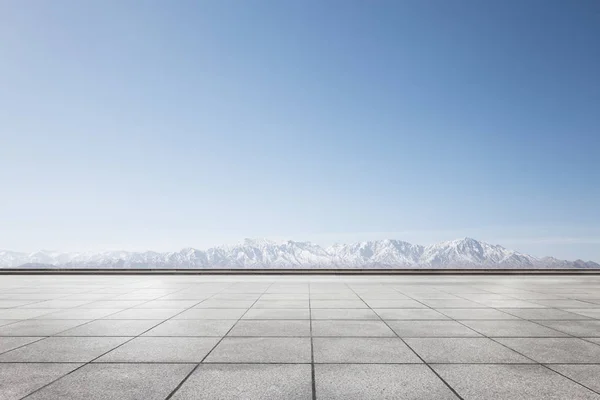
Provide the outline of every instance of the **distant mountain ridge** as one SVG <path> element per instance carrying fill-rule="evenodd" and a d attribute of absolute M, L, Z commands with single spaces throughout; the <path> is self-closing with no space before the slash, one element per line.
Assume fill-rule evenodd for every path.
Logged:
<path fill-rule="evenodd" d="M 211 268 L 350 268 L 458 268 L 541 269 L 564 268 L 583 269 L 600 268 L 600 264 L 590 261 L 567 261 L 549 257 L 539 258 L 469 238 L 464 238 L 425 246 L 390 239 L 346 244 L 340 244 L 324 247 L 308 242 L 297 242 L 293 241 L 277 242 L 266 240 L 246 239 L 240 244 L 215 247 L 204 250 L 189 248 L 176 252 L 132 252 L 122 251 L 67 253 L 47 251 L 28 253 L 0 251 L 0 268 L 31 268 L 42 265 L 60 268 Z"/>

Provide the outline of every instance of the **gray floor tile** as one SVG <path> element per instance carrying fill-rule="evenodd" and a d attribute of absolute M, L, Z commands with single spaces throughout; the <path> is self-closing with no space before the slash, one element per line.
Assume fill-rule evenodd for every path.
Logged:
<path fill-rule="evenodd" d="M 216 345 L 220 338 L 214 337 L 139 337 L 130 341 L 99 358 L 96 362 L 112 362 L 116 363 L 125 362 L 143 362 L 166 363 L 197 363 L 201 362 L 211 349 Z"/>
<path fill-rule="evenodd" d="M 236 320 L 240 318 L 246 313 L 248 309 L 226 309 L 224 308 L 216 309 L 207 308 L 203 309 L 197 308 L 189 309 L 174 317 L 173 319 L 219 319 L 223 320 L 228 319 Z"/>
<path fill-rule="evenodd" d="M 316 363 L 420 363 L 422 362 L 406 344 L 400 339 L 396 338 L 313 338 L 314 354 L 314 359 Z"/>
<path fill-rule="evenodd" d="M 120 309 L 124 310 L 144 303 L 146 301 L 140 300 L 128 300 L 130 301 L 123 300 L 119 301 L 111 300 L 103 300 L 101 301 L 96 301 L 88 303 L 78 307 L 82 309 Z"/>
<path fill-rule="evenodd" d="M 18 400 L 38 389 L 67 374 L 82 364 L 70 364 L 64 363 L 60 364 L 42 363 L 4 363 L 0 365 L 0 400 Z"/>
<path fill-rule="evenodd" d="M 259 308 L 257 309 L 268 308 L 281 308 L 288 309 L 292 308 L 309 309 L 309 301 L 303 300 L 297 301 L 299 300 L 259 300 L 254 304 L 253 308 Z"/>
<path fill-rule="evenodd" d="M 165 309 L 128 309 L 103 317 L 98 317 L 105 319 L 148 319 L 163 320 L 168 319 L 173 317 L 181 312 L 181 310 Z"/>
<path fill-rule="evenodd" d="M 488 307 L 496 308 L 500 309 L 505 308 L 543 308 L 548 307 L 537 302 L 538 300 L 528 301 L 514 299 L 516 300 L 491 300 L 481 301 L 480 303 Z M 540 301 L 546 301 L 544 300 L 539 300 Z"/>
<path fill-rule="evenodd" d="M 361 321 L 357 320 L 314 320 L 312 324 L 312 332 L 313 336 L 332 336 L 341 337 L 345 336 L 356 337 L 395 336 L 393 332 L 386 324 L 381 321 L 373 321 L 365 320 Z"/>
<path fill-rule="evenodd" d="M 540 363 L 600 363 L 600 346 L 575 338 L 498 338 L 497 341 Z"/>
<path fill-rule="evenodd" d="M 546 321 L 537 321 L 541 324 L 549 327 L 558 331 L 564 332 L 567 334 L 578 337 L 600 337 L 600 320 L 589 320 L 567 321 L 556 321 L 548 320 Z"/>
<path fill-rule="evenodd" d="M 377 309 L 382 309 L 386 308 L 397 309 L 404 308 L 415 309 L 422 308 L 426 309 L 427 306 L 415 300 L 410 299 L 404 300 L 389 300 L 384 299 L 380 300 L 374 300 L 366 301 L 370 308 Z"/>
<path fill-rule="evenodd" d="M 195 300 L 155 300 L 153 301 L 145 302 L 141 304 L 134 307 L 136 309 L 176 309 L 181 310 L 190 308 L 198 304 L 201 301 Z"/>
<path fill-rule="evenodd" d="M 590 365 L 562 364 L 549 364 L 548 367 L 558 372 L 596 392 L 600 393 L 600 364 Z"/>
<path fill-rule="evenodd" d="M 373 310 L 366 308 L 362 309 L 312 309 L 311 311 L 312 319 L 335 320 L 354 320 L 352 319 L 361 320 L 379 320 L 379 317 Z"/>
<path fill-rule="evenodd" d="M 28 305 L 41 303 L 39 301 L 33 300 L 28 300 L 8 299 L 8 300 L 0 298 L 0 309 L 11 308 L 19 307 L 26 308 L 45 308 L 43 307 L 25 307 Z"/>
<path fill-rule="evenodd" d="M 575 309 L 580 308 L 598 308 L 599 305 L 588 302 L 578 300 L 566 299 L 561 300 L 535 300 L 535 303 L 548 307 L 564 309 L 565 308 Z"/>
<path fill-rule="evenodd" d="M 375 309 L 375 311 L 382 319 L 387 320 L 446 320 L 450 318 L 437 311 L 432 309 L 423 308 L 417 309 L 396 309 L 390 308 L 388 309 Z"/>
<path fill-rule="evenodd" d="M 89 322 L 89 320 L 25 320 L 0 327 L 0 336 L 49 336 Z"/>
<path fill-rule="evenodd" d="M 51 312 L 62 311 L 58 309 L 25 309 L 19 308 L 17 309 L 0 309 L 0 319 L 6 319 L 21 320 L 39 317 L 43 315 L 53 313 Z"/>
<path fill-rule="evenodd" d="M 63 320 L 74 319 L 72 320 L 87 319 L 89 320 L 103 318 L 119 312 L 122 309 L 69 309 L 42 315 L 35 318 L 38 319 L 43 320 L 47 320 L 56 319 Z"/>
<path fill-rule="evenodd" d="M 388 321 L 388 325 L 401 337 L 480 337 L 481 335 L 473 330 L 455 321 L 438 321 L 434 320 L 432 321 Z"/>
<path fill-rule="evenodd" d="M 14 320 L 6 319 L 4 320 L 0 320 L 0 327 L 3 326 L 11 324 L 22 320 Z"/>
<path fill-rule="evenodd" d="M 30 396 L 27 400 L 160 400 L 164 400 L 195 366 L 188 364 L 181 365 L 175 364 L 89 364 L 72 373 Z"/>
<path fill-rule="evenodd" d="M 581 386 L 540 365 L 433 365 L 434 369 L 465 400 L 573 400 L 598 400 L 600 396 Z"/>
<path fill-rule="evenodd" d="M 169 320 L 160 324 L 143 335 L 146 336 L 224 336 L 231 328 L 235 324 L 236 320 Z"/>
<path fill-rule="evenodd" d="M 172 397 L 173 400 L 199 400 L 204 399 L 208 400 L 245 399 L 277 400 L 281 399 L 300 400 L 312 400 L 311 365 L 293 365 L 271 364 L 266 365 L 234 364 L 227 365 L 217 364 L 202 364 L 198 368 Z"/>
<path fill-rule="evenodd" d="M 14 350 L 4 353 L 0 357 L 0 362 L 73 362 L 77 363 L 84 362 L 88 362 L 130 339 L 125 337 L 50 337 Z"/>
<path fill-rule="evenodd" d="M 358 299 L 356 300 L 315 300 L 311 299 L 310 304 L 311 309 L 355 309 L 368 308 L 368 306 L 362 301 Z"/>
<path fill-rule="evenodd" d="M 307 309 L 256 309 L 254 308 L 249 310 L 243 317 L 242 319 L 274 319 L 297 320 L 306 320 L 310 319 L 310 311 Z"/>
<path fill-rule="evenodd" d="M 571 312 L 566 311 L 557 309 L 547 308 L 523 308 L 525 309 L 517 308 L 510 308 L 501 310 L 513 315 L 514 315 L 520 318 L 531 320 L 550 320 L 554 319 L 559 320 L 573 320 L 588 319 L 585 316 Z"/>
<path fill-rule="evenodd" d="M 56 334 L 56 336 L 138 336 L 164 321 L 160 320 L 96 320 Z"/>
<path fill-rule="evenodd" d="M 445 384 L 427 367 L 423 365 L 358 365 L 347 364 L 321 365 L 315 365 L 315 376 L 316 394 L 318 399 L 363 400 L 361 399 L 420 400 L 425 399 L 448 400 L 457 398 Z"/>
<path fill-rule="evenodd" d="M 205 361 L 206 362 L 264 363 L 310 363 L 311 359 L 311 347 L 310 338 L 243 338 L 225 337 L 209 355 Z"/>
<path fill-rule="evenodd" d="M 81 306 L 91 302 L 92 301 L 86 300 L 49 300 L 47 301 L 37 302 L 26 305 L 19 307 L 25 309 L 33 308 L 42 309 L 42 308 L 63 309 L 68 309 Z"/>
<path fill-rule="evenodd" d="M 520 321 L 493 320 L 466 320 L 461 322 L 474 330 L 488 337 L 563 337 L 567 335 L 554 329 L 547 328 L 536 323 L 522 320 Z"/>
<path fill-rule="evenodd" d="M 252 306 L 256 302 L 253 300 L 222 300 L 208 299 L 197 305 L 193 308 L 215 308 L 242 309 L 246 309 Z"/>
<path fill-rule="evenodd" d="M 408 338 L 404 341 L 428 363 L 531 363 L 532 361 L 505 347 L 487 338 Z"/>
<path fill-rule="evenodd" d="M 577 314 L 583 316 L 590 317 L 588 318 L 600 319 L 600 308 L 590 308 L 588 309 L 565 309 L 565 311 Z"/>
<path fill-rule="evenodd" d="M 517 317 L 504 312 L 493 309 L 473 309 L 439 309 L 438 311 L 447 316 L 453 319 L 460 320 L 515 320 L 520 319 Z"/>
<path fill-rule="evenodd" d="M 3 353 L 25 345 L 44 338 L 42 337 L 29 337 L 21 336 L 19 337 L 0 337 L 0 353 Z"/>
<path fill-rule="evenodd" d="M 283 336 L 310 336 L 310 321 L 306 320 L 241 320 L 231 330 L 227 336 L 260 336 L 264 337 Z"/>
<path fill-rule="evenodd" d="M 482 304 L 464 299 L 429 299 L 420 301 L 427 306 L 437 309 L 452 308 L 461 308 L 459 309 L 468 308 L 483 308 L 487 307 Z"/>

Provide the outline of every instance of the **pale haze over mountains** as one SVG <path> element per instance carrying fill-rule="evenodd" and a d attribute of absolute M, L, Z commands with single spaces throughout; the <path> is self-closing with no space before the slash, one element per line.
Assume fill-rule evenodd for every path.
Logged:
<path fill-rule="evenodd" d="M 129 252 L 125 251 L 66 253 L 43 251 L 32 253 L 0 251 L 0 268 L 33 267 L 94 268 L 312 268 L 475 268 L 538 269 L 565 268 L 600 268 L 600 264 L 590 261 L 569 261 L 548 257 L 539 258 L 469 238 L 465 238 L 426 246 L 412 244 L 398 240 L 383 240 L 334 245 L 326 247 L 311 243 L 290 241 L 278 242 L 260 239 L 246 239 L 240 244 L 215 247 L 205 250 L 187 248 L 177 252 Z"/>

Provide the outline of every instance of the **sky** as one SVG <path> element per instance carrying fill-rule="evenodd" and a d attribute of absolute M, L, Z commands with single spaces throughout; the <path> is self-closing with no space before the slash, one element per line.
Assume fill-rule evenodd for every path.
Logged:
<path fill-rule="evenodd" d="M 8 0 L 0 2 L 0 248 L 18 251 L 52 250 L 173 250 L 237 242 L 246 237 L 284 238 L 329 243 L 393 238 L 423 244 L 469 236 L 535 255 L 600 261 L 600 3 L 594 0 L 463 0 L 323 1 L 235 0 L 171 1 L 95 0 L 87 1 Z"/>

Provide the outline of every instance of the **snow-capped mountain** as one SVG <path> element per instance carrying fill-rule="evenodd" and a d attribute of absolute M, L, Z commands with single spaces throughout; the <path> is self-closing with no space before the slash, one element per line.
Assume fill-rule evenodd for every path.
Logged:
<path fill-rule="evenodd" d="M 124 251 L 72 253 L 63 253 L 48 251 L 25 253 L 6 251 L 0 251 L 0 268 L 9 268 L 45 265 L 66 268 L 267 268 L 516 268 L 600 268 L 600 264 L 580 260 L 572 261 L 561 260 L 551 257 L 538 258 L 494 245 L 469 238 L 465 238 L 426 246 L 416 245 L 397 240 L 384 240 L 335 245 L 324 247 L 308 242 L 256 240 L 248 239 L 239 244 L 216 247 L 205 250 L 187 248 L 177 252 L 130 252 Z"/>

